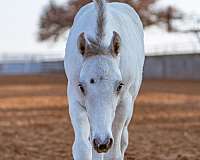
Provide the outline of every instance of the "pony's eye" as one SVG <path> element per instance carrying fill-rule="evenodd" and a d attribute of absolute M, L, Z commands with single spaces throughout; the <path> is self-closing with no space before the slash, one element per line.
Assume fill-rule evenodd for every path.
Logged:
<path fill-rule="evenodd" d="M 121 92 L 120 91 L 124 85 L 123 83 L 120 83 L 117 88 L 117 92 Z"/>
<path fill-rule="evenodd" d="M 85 92 L 84 88 L 82 84 L 77 85 L 79 86 L 79 88 L 83 94 Z"/>

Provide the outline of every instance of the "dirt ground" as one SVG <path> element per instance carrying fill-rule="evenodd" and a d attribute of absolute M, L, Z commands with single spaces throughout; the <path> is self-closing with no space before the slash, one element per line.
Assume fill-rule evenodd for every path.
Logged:
<path fill-rule="evenodd" d="M 53 75 L 21 76 L 14 76 L 0 77 L 0 160 L 71 160 L 71 147 L 73 139 L 73 131 L 71 126 L 67 109 L 66 92 L 66 83 L 65 76 L 61 74 Z M 188 81 L 144 80 L 140 94 L 135 104 L 134 117 L 129 127 L 129 146 L 126 155 L 127 160 L 200 160 L 200 81 Z"/>

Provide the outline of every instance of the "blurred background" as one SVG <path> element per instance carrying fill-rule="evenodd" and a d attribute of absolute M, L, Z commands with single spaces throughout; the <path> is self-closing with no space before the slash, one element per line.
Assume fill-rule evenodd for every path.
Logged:
<path fill-rule="evenodd" d="M 0 96 L 0 160 L 57 160 L 72 159 L 71 152 L 71 147 L 73 140 L 73 131 L 70 122 L 68 113 L 66 88 L 67 80 L 64 73 L 63 62 L 67 37 L 75 15 L 80 7 L 90 2 L 89 0 L 60 0 L 26 1 L 28 0 L 14 1 L 8 0 L 2 2 L 0 6 Z M 145 48 L 146 60 L 144 70 L 144 79 L 141 90 L 135 105 L 134 117 L 129 127 L 130 133 L 129 147 L 126 156 L 127 160 L 198 160 L 200 156 L 200 37 L 200 1 L 196 0 L 184 1 L 186 0 L 116 0 L 128 4 L 135 8 L 141 18 L 144 26 L 145 39 Z"/>

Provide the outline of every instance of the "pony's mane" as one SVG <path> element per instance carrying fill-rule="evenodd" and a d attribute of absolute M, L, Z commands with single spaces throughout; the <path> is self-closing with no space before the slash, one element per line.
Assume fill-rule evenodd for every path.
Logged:
<path fill-rule="evenodd" d="M 97 23 L 96 36 L 96 40 L 95 44 L 99 46 L 99 48 L 102 44 L 102 41 L 105 35 L 105 29 L 104 31 L 106 18 L 105 15 L 105 11 L 106 7 L 105 9 L 106 1 L 104 0 L 94 0 L 95 4 L 96 4 L 97 12 Z"/>

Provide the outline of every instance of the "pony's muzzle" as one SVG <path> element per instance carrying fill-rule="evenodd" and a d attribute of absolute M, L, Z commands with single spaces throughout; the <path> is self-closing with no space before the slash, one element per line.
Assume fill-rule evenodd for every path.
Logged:
<path fill-rule="evenodd" d="M 96 138 L 94 139 L 93 140 L 93 146 L 95 150 L 99 153 L 106 153 L 111 147 L 113 143 L 113 139 L 111 138 L 107 138 L 103 141 L 102 142 L 100 138 Z"/>

